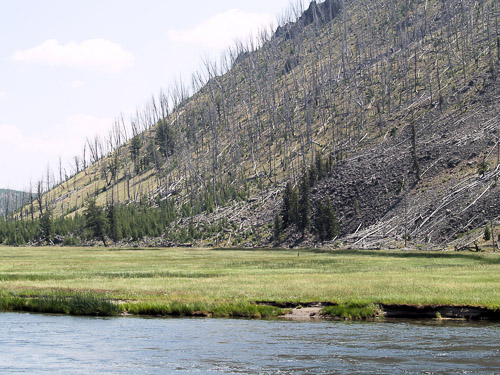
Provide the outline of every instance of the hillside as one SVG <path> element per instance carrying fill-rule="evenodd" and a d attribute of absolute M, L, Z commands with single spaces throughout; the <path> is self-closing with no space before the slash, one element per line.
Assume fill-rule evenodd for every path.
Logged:
<path fill-rule="evenodd" d="M 28 202 L 29 195 L 26 193 L 18 191 L 7 189 L 0 189 L 0 216 L 4 216 L 4 215 L 12 213 L 19 209 L 20 207 Z"/>
<path fill-rule="evenodd" d="M 466 245 L 481 233 L 472 231 L 500 217 L 498 175 L 500 36 L 498 26 L 499 10 L 497 1 L 481 0 L 473 3 L 460 1 L 328 0 L 319 4 L 312 2 L 306 10 L 291 7 L 290 14 L 274 32 L 262 32 L 259 45 L 238 43 L 220 63 L 206 62 L 204 71 L 194 74 L 191 86 L 181 83 L 151 101 L 128 123 L 119 118 L 108 139 L 95 138 L 87 143 L 82 156 L 75 158 L 75 175 L 62 181 L 40 181 L 35 202 L 24 207 L 24 216 L 39 215 L 49 206 L 56 217 L 77 220 L 83 212 L 86 199 L 94 196 L 100 206 L 119 207 L 123 216 L 137 217 L 147 210 L 159 210 L 155 224 L 141 224 L 141 231 L 135 233 L 130 222 L 120 228 L 120 241 L 157 237 L 157 245 L 184 242 L 222 246 L 312 245 L 320 241 L 317 217 L 320 203 L 330 199 L 341 229 L 336 239 L 355 247 L 401 246 L 404 236 L 415 244 Z M 320 164 L 329 167 L 307 194 L 305 231 L 290 223 L 279 238 L 271 240 L 273 219 L 283 208 L 282 196 L 287 182 L 298 191 L 305 171 Z M 60 235 L 82 236 L 78 225 Z M 456 239 L 467 232 L 459 243 Z"/>

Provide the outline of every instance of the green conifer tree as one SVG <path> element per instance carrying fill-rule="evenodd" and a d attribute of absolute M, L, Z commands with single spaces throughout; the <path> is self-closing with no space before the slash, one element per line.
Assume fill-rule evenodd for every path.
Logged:
<path fill-rule="evenodd" d="M 293 188 L 292 193 L 290 199 L 290 203 L 289 220 L 290 220 L 289 224 L 292 223 L 296 225 L 297 226 L 299 226 L 300 217 L 299 212 L 299 200 L 297 192 L 297 190 Z"/>
<path fill-rule="evenodd" d="M 491 238 L 491 230 L 489 225 L 486 225 L 484 232 L 484 236 L 483 237 L 485 241 L 489 241 Z"/>
<path fill-rule="evenodd" d="M 324 201 L 320 202 L 314 218 L 314 226 L 316 230 L 321 241 L 326 241 L 330 240 L 334 238 L 338 235 L 340 229 L 338 221 L 333 207 L 328 196 Z"/>
<path fill-rule="evenodd" d="M 321 241 L 324 241 L 326 237 L 326 228 L 325 211 L 325 207 L 323 203 L 321 202 L 320 201 L 314 217 L 314 226 L 317 233 Z"/>
<path fill-rule="evenodd" d="M 120 208 L 116 205 L 112 205 L 107 208 L 107 213 L 109 225 L 109 236 L 115 243 L 119 241 L 123 238 L 121 221 Z"/>
<path fill-rule="evenodd" d="M 315 162 L 316 172 L 318 181 L 325 177 L 326 174 L 325 165 L 323 161 L 322 154 L 319 152 L 316 153 Z"/>
<path fill-rule="evenodd" d="M 46 208 L 40 219 L 40 236 L 44 241 L 49 242 L 53 233 L 53 222 L 52 211 L 50 208 Z"/>
<path fill-rule="evenodd" d="M 309 176 L 309 187 L 313 187 L 319 179 L 317 173 L 316 167 L 314 163 L 311 163 L 311 165 L 308 172 Z"/>
<path fill-rule="evenodd" d="M 165 157 L 166 157 L 172 154 L 174 150 L 175 142 L 174 132 L 172 130 L 167 121 L 162 119 L 158 123 L 155 136 L 155 143 L 158 145 L 160 153 Z"/>
<path fill-rule="evenodd" d="M 309 195 L 310 186 L 309 179 L 309 175 L 306 171 L 303 175 L 301 180 L 299 193 L 298 228 L 301 232 L 303 236 L 306 231 L 310 230 L 310 225 L 311 205 Z"/>
<path fill-rule="evenodd" d="M 289 226 L 288 225 L 294 221 L 291 217 L 292 212 L 291 211 L 292 206 L 291 205 L 292 201 L 293 189 L 291 184 L 289 180 L 286 185 L 285 190 L 283 196 L 282 219 L 283 225 L 285 228 Z"/>
<path fill-rule="evenodd" d="M 85 228 L 88 229 L 92 236 L 94 238 L 102 240 L 103 244 L 107 247 L 105 236 L 107 229 L 107 221 L 104 212 L 103 208 L 97 205 L 95 198 L 89 198 L 86 203 L 86 206 L 84 211 L 85 223 Z"/>
<path fill-rule="evenodd" d="M 277 212 L 274 219 L 273 236 L 273 238 L 276 243 L 278 243 L 282 241 L 283 233 L 283 222 L 279 214 Z"/>
<path fill-rule="evenodd" d="M 189 240 L 191 240 L 195 239 L 195 229 L 192 219 L 189 223 L 188 232 Z"/>

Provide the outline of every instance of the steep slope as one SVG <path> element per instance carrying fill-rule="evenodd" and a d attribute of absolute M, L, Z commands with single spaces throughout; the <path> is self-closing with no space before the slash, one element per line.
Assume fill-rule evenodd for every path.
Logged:
<path fill-rule="evenodd" d="M 129 128 L 121 118 L 109 139 L 88 141 L 84 154 L 75 165 L 77 173 L 46 192 L 38 191 L 36 203 L 23 208 L 26 214 L 52 207 L 56 216 L 69 218 L 82 211 L 86 199 L 95 196 L 99 204 L 109 206 L 137 204 L 145 199 L 157 207 L 169 207 L 169 220 L 161 224 L 162 243 L 169 243 L 174 234 L 191 226 L 200 231 L 217 224 L 220 229 L 203 239 L 204 243 L 223 245 L 269 245 L 273 216 L 282 209 L 282 191 L 287 180 L 297 187 L 303 173 L 319 156 L 329 161 L 332 170 L 311 189 L 312 215 L 326 196 L 330 198 L 340 220 L 342 239 L 357 245 L 376 246 L 381 239 L 394 238 L 399 241 L 405 233 L 418 241 L 449 242 L 460 232 L 482 225 L 500 214 L 495 202 L 497 187 L 490 187 L 498 162 L 493 151 L 498 144 L 498 78 L 500 47 L 498 26 L 499 8 L 496 1 L 406 1 L 384 0 L 346 1 L 328 0 L 319 4 L 312 2 L 308 8 L 283 24 L 272 34 L 261 34 L 261 47 L 238 44 L 219 65 L 207 61 L 205 71 L 194 76 L 195 93 L 191 95 L 182 83 L 149 104 L 131 120 Z M 308 245 L 318 241 L 314 226 L 304 237 L 291 225 L 285 232 L 284 243 Z M 478 164 L 490 169 L 477 179 Z"/>
<path fill-rule="evenodd" d="M 415 123 L 416 133 L 416 152 L 421 171 L 421 179 L 417 180 L 412 153 L 412 133 L 409 127 L 381 143 L 367 148 L 335 166 L 329 176 L 320 183 L 314 195 L 316 201 L 326 195 L 330 196 L 337 208 L 343 224 L 342 231 L 350 242 L 360 246 L 375 246 L 391 238 L 403 240 L 405 234 L 421 243 L 430 242 L 443 245 L 451 241 L 459 234 L 500 219 L 500 191 L 497 182 L 500 171 L 499 160 L 499 138 L 500 84 L 497 79 L 486 76 L 471 82 L 464 90 L 470 92 L 471 99 L 443 114 L 437 110 L 431 112 Z M 480 170 L 485 165 L 485 171 Z"/>

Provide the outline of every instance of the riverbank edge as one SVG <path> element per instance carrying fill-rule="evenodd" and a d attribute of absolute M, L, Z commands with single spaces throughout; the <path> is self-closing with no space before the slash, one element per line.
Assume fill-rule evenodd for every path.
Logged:
<path fill-rule="evenodd" d="M 0 296 L 0 312 L 18 312 L 51 313 L 80 316 L 137 316 L 182 317 L 236 318 L 259 319 L 308 320 L 368 320 L 399 319 L 440 320 L 493 321 L 500 321 L 500 309 L 468 305 L 421 305 L 351 302 L 346 303 L 320 302 L 308 302 L 304 303 L 294 302 L 259 301 L 209 304 L 203 303 L 121 301 L 86 293 L 67 296 L 56 295 L 44 296 Z"/>
<path fill-rule="evenodd" d="M 386 318 L 391 319 L 439 320 L 455 320 L 478 321 L 500 321 L 500 309 L 496 309 L 479 306 L 465 305 L 419 305 L 403 304 L 371 303 L 367 304 L 353 303 L 340 304 L 329 302 L 293 303 L 275 303 L 271 301 L 259 301 L 259 303 L 292 309 L 289 313 L 282 316 L 282 318 L 296 320 L 321 319 L 350 320 L 381 320 Z"/>

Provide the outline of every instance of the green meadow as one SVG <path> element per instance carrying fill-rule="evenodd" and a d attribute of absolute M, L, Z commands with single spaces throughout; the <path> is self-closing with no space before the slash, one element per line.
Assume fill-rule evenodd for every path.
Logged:
<path fill-rule="evenodd" d="M 254 304 L 261 301 L 303 303 L 320 301 L 344 304 L 362 304 L 463 305 L 482 306 L 494 309 L 500 308 L 500 255 L 492 253 L 383 251 L 347 251 L 262 249 L 145 249 L 42 247 L 0 247 L 0 310 L 46 311 L 88 315 L 110 315 L 123 312 L 136 314 L 173 315 L 244 316 L 260 317 L 282 314 L 280 309 Z M 49 310 L 51 305 L 63 306 Z"/>

